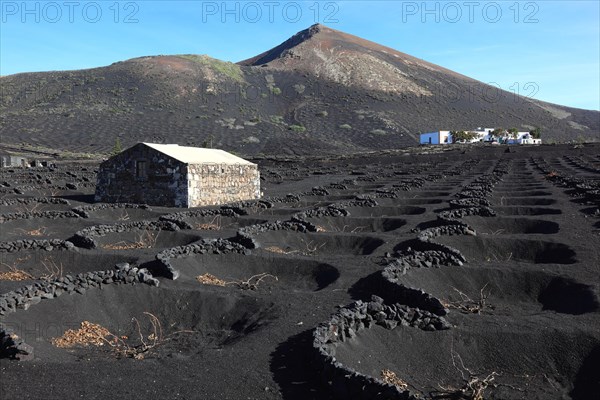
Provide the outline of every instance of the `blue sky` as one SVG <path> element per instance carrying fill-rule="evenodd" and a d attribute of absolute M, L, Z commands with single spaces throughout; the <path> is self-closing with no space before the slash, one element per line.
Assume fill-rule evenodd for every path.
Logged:
<path fill-rule="evenodd" d="M 92 68 L 139 56 L 163 54 L 207 54 L 212 57 L 234 62 L 251 57 L 280 43 L 295 33 L 317 22 L 388 46 L 506 90 L 550 102 L 581 108 L 600 110 L 600 2 L 571 0 L 519 1 L 357 1 L 198 1 L 88 1 L 84 0 L 32 1 L 10 1 L 0 0 L 0 76 L 22 72 Z"/>

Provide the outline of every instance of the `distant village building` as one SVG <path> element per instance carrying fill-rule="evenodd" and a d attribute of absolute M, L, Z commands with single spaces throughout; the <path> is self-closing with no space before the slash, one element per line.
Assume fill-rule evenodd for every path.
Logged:
<path fill-rule="evenodd" d="M 158 206 L 181 207 L 193 207 L 222 204 L 236 201 L 256 199 L 260 198 L 260 176 L 257 165 L 222 150 L 181 146 L 174 144 L 139 143 L 101 163 L 98 174 L 95 200 L 99 202 L 126 202 L 141 203 Z"/>
<path fill-rule="evenodd" d="M 28 163 L 29 166 L 32 167 L 46 167 L 51 166 L 52 163 L 49 160 L 45 159 L 31 159 Z"/>
<path fill-rule="evenodd" d="M 495 130 L 492 128 L 484 128 L 478 127 L 477 129 L 472 131 L 478 134 L 478 141 L 489 142 L 493 141 L 493 137 L 492 132 Z"/>
<path fill-rule="evenodd" d="M 11 154 L 7 153 L 0 153 L 0 167 L 19 167 L 23 168 L 36 167 L 47 167 L 51 165 L 50 159 L 34 158 L 29 158 L 24 156 Z"/>
<path fill-rule="evenodd" d="M 542 140 L 539 138 L 533 138 L 531 134 L 528 132 L 518 132 L 516 138 L 507 138 L 507 144 L 541 144 Z"/>
<path fill-rule="evenodd" d="M 451 138 L 450 131 L 438 131 L 434 132 L 424 133 L 420 134 L 420 144 L 447 144 L 452 143 Z"/>
<path fill-rule="evenodd" d="M 5 153 L 0 153 L 0 167 L 29 167 L 28 160 L 26 157 Z"/>
<path fill-rule="evenodd" d="M 493 135 L 494 128 L 484 128 L 478 127 L 477 129 L 468 131 L 466 131 L 475 134 L 473 138 L 467 141 L 465 140 L 457 140 L 453 138 L 452 131 L 441 131 L 420 134 L 420 144 L 440 144 L 463 143 L 471 143 L 482 142 L 506 144 L 520 144 L 518 145 L 531 144 L 538 145 L 542 143 L 542 139 L 533 137 L 530 132 L 518 132 L 515 138 L 507 135 L 509 133 L 499 137 Z"/>

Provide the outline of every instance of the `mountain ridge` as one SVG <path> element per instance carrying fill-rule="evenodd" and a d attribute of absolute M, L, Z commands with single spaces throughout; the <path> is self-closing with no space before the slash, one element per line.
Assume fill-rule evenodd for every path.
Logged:
<path fill-rule="evenodd" d="M 421 62 L 431 67 L 446 71 L 468 79 L 472 78 L 427 61 L 399 51 L 399 50 L 353 35 L 330 28 L 322 24 L 317 23 L 304 30 L 300 31 L 279 45 L 256 56 L 237 62 L 237 64 L 244 65 L 252 65 L 267 64 L 275 59 L 274 55 L 279 52 L 295 47 L 299 44 L 315 37 L 320 34 L 329 35 L 333 37 L 337 36 L 338 40 L 356 44 L 368 49 L 384 52 L 388 52 L 415 62 Z"/>

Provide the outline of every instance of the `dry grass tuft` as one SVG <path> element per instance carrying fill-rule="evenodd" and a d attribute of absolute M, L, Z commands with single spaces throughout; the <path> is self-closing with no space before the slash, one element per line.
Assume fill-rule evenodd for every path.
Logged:
<path fill-rule="evenodd" d="M 156 244 L 160 231 L 156 233 L 149 230 L 144 230 L 142 233 L 138 234 L 136 240 L 132 242 L 120 241 L 115 243 L 102 245 L 102 248 L 112 250 L 123 250 L 142 249 L 153 248 Z"/>
<path fill-rule="evenodd" d="M 224 286 L 228 283 L 227 282 L 211 274 L 207 273 L 205 273 L 205 274 L 197 276 L 196 279 L 200 283 L 208 285 Z"/>
<path fill-rule="evenodd" d="M 496 383 L 494 382 L 495 378 L 499 374 L 494 371 L 484 377 L 479 376 L 474 372 L 466 367 L 460 355 L 451 348 L 451 356 L 453 365 L 460 373 L 465 384 L 461 388 L 445 387 L 439 386 L 441 390 L 432 393 L 432 399 L 445 399 L 468 400 L 484 400 L 486 390 L 491 387 L 497 387 Z"/>
<path fill-rule="evenodd" d="M 0 272 L 0 280 L 11 281 L 34 280 L 38 279 L 49 280 L 63 276 L 63 267 L 62 263 L 57 263 L 53 258 L 47 257 L 41 262 L 45 270 L 45 273 L 39 276 L 35 276 L 18 268 L 18 265 L 31 258 L 29 257 L 20 258 L 15 261 L 13 265 L 9 265 L 5 263 L 0 263 L 4 267 L 8 269 L 8 271 Z"/>
<path fill-rule="evenodd" d="M 497 254 L 492 252 L 491 255 L 487 256 L 486 258 L 486 262 L 508 262 L 512 259 L 513 253 L 511 252 L 508 254 L 504 256 L 500 254 Z"/>
<path fill-rule="evenodd" d="M 150 325 L 150 332 L 142 332 L 141 326 L 137 318 L 132 318 L 132 322 L 136 331 L 137 331 L 139 343 L 134 345 L 130 344 L 124 341 L 130 339 L 126 336 L 116 336 L 107 329 L 99 325 L 84 320 L 81 324 L 81 328 L 77 330 L 67 330 L 61 337 L 50 340 L 54 346 L 61 348 L 70 348 L 78 346 L 88 346 L 92 345 L 97 347 L 107 345 L 112 349 L 113 353 L 116 358 L 133 358 L 139 360 L 144 359 L 147 353 L 152 349 L 163 343 L 171 337 L 163 337 L 162 326 L 158 318 L 154 314 L 147 312 L 142 313 L 149 319 Z M 174 335 L 180 333 L 190 333 L 194 331 L 180 331 L 172 334 Z"/>
<path fill-rule="evenodd" d="M 13 265 L 9 265 L 5 263 L 0 263 L 1 266 L 9 270 L 8 271 L 0 272 L 0 280 L 9 281 L 15 281 L 32 280 L 36 279 L 34 276 L 18 268 L 18 265 L 29 259 L 29 255 L 28 257 L 18 258 Z"/>
<path fill-rule="evenodd" d="M 388 384 L 394 385 L 400 389 L 404 390 L 408 389 L 408 385 L 405 381 L 398 377 L 397 377 L 396 373 L 390 370 L 386 369 L 385 369 L 381 371 L 381 373 L 382 381 Z"/>
<path fill-rule="evenodd" d="M 134 243 L 128 243 L 124 241 L 120 241 L 120 242 L 109 244 L 102 245 L 102 248 L 110 250 L 129 250 L 143 248 L 138 246 Z"/>
<path fill-rule="evenodd" d="M 480 314 L 487 309 L 493 309 L 494 307 L 487 302 L 487 300 L 491 294 L 491 290 L 485 292 L 488 285 L 487 283 L 480 289 L 479 298 L 480 299 L 474 300 L 464 293 L 456 288 L 453 288 L 455 292 L 457 292 L 461 300 L 455 301 L 449 301 L 442 303 L 447 308 L 451 308 L 456 309 L 465 313 Z"/>
<path fill-rule="evenodd" d="M 30 280 L 35 279 L 32 275 L 24 271 L 20 270 L 17 269 L 13 267 L 8 267 L 12 269 L 11 270 L 4 272 L 0 272 L 0 280 L 9 281 L 17 281 Z"/>
<path fill-rule="evenodd" d="M 304 255 L 312 255 L 320 249 L 325 246 L 325 243 L 320 244 L 316 244 L 312 241 L 307 242 L 303 240 L 301 240 L 302 242 L 305 246 L 305 250 L 300 252 Z"/>
<path fill-rule="evenodd" d="M 481 233 L 485 235 L 489 234 L 492 235 L 496 235 L 503 234 L 505 230 L 503 229 L 499 229 L 495 231 L 491 231 L 490 233 L 484 232 Z M 490 261 L 492 260 L 488 258 L 488 261 Z"/>
<path fill-rule="evenodd" d="M 143 313 L 149 318 L 151 325 L 151 332 L 146 335 L 143 334 L 138 320 L 134 317 L 132 321 L 136 326 L 139 337 L 140 344 L 136 346 L 127 345 L 122 339 L 116 342 L 115 351 L 117 357 L 122 358 L 120 357 L 132 358 L 140 360 L 145 358 L 146 353 L 160 344 L 164 342 L 162 327 L 159 319 L 153 314 L 148 312 Z"/>
<path fill-rule="evenodd" d="M 210 222 L 206 223 L 199 223 L 195 225 L 195 229 L 200 230 L 206 230 L 217 231 L 222 229 L 222 220 L 220 215 L 216 215 Z"/>
<path fill-rule="evenodd" d="M 254 275 L 245 281 L 230 282 L 230 284 L 233 284 L 237 286 L 241 289 L 248 290 L 256 290 L 262 281 L 267 278 L 271 278 L 278 282 L 277 277 L 271 274 L 265 273 Z"/>
<path fill-rule="evenodd" d="M 70 329 L 65 332 L 61 337 L 51 339 L 51 341 L 54 346 L 61 348 L 69 348 L 81 345 L 82 346 L 87 346 L 91 345 L 96 346 L 103 346 L 107 341 L 106 337 L 113 336 L 109 330 L 97 324 L 92 323 L 88 321 L 83 321 L 80 328 L 76 330 Z"/>
<path fill-rule="evenodd" d="M 230 281 L 225 281 L 209 273 L 204 274 L 196 277 L 196 280 L 203 284 L 219 286 L 225 286 L 232 285 L 236 286 L 241 289 L 246 290 L 256 290 L 261 282 L 267 278 L 271 278 L 278 282 L 278 277 L 271 274 L 265 273 L 257 274 L 252 276 L 246 280 Z"/>
<path fill-rule="evenodd" d="M 220 226 L 216 224 L 206 223 L 200 223 L 198 224 L 197 224 L 193 227 L 197 230 L 204 230 L 217 231 L 221 229 L 221 227 Z"/>
<path fill-rule="evenodd" d="M 24 235 L 37 237 L 44 236 L 48 234 L 47 229 L 47 227 L 43 226 L 42 227 L 35 229 L 27 230 L 20 228 L 16 230 L 21 232 L 19 233 Z"/>
<path fill-rule="evenodd" d="M 43 275 L 39 277 L 42 279 L 47 280 L 58 278 L 63 276 L 63 267 L 62 263 L 58 263 L 52 258 L 46 258 L 41 262 L 47 272 Z"/>
<path fill-rule="evenodd" d="M 331 223 L 329 223 L 329 231 L 334 232 L 342 232 L 359 233 L 365 231 L 369 227 L 365 226 L 358 226 L 352 229 L 351 230 L 349 225 L 344 225 L 340 228 L 335 226 Z M 328 230 L 323 230 L 326 231 Z"/>
<path fill-rule="evenodd" d="M 292 251 L 287 251 L 277 246 L 268 246 L 270 247 L 265 247 L 264 250 L 270 252 L 280 254 L 284 254 L 284 255 L 288 254 L 292 254 L 298 252 L 296 251 L 290 250 Z"/>
<path fill-rule="evenodd" d="M 354 233 L 359 233 L 364 231 L 367 227 L 365 226 L 359 226 L 354 228 L 349 232 Z"/>
<path fill-rule="evenodd" d="M 499 374 L 493 372 L 483 378 L 472 376 L 468 379 L 463 387 L 459 388 L 439 387 L 442 389 L 434 395 L 433 399 L 445 399 L 468 400 L 485 400 L 485 392 L 489 387 L 494 385 L 494 379 Z"/>
<path fill-rule="evenodd" d="M 39 211 L 43 211 L 44 208 L 42 203 L 41 203 L 33 202 L 35 203 L 27 204 L 20 204 L 16 209 L 17 212 L 26 213 L 31 213 Z"/>
<path fill-rule="evenodd" d="M 325 246 L 325 243 L 319 244 L 314 243 L 314 241 L 307 241 L 301 240 L 305 248 L 298 250 L 285 250 L 282 248 L 277 246 L 273 246 L 265 247 L 264 250 L 269 252 L 286 255 L 293 254 L 298 254 L 308 256 L 314 255 L 318 250 Z"/>

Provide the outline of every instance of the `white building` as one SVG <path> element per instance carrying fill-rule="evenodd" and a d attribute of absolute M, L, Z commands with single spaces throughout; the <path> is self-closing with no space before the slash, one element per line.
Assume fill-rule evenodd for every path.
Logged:
<path fill-rule="evenodd" d="M 516 138 L 509 136 L 508 137 L 506 131 L 503 136 L 499 137 L 491 135 L 495 128 L 484 128 L 478 127 L 477 129 L 468 131 L 477 134 L 474 138 L 468 141 L 455 141 L 450 131 L 439 131 L 420 134 L 420 144 L 440 144 L 463 143 L 490 142 L 504 144 L 541 144 L 542 142 L 540 138 L 536 139 L 528 132 L 518 132 Z"/>
<path fill-rule="evenodd" d="M 486 128 L 480 128 L 478 127 L 477 129 L 468 131 L 466 132 L 472 132 L 476 134 L 476 136 L 472 139 L 467 142 L 469 143 L 473 143 L 486 141 L 486 139 L 488 139 L 487 141 L 490 141 L 491 133 L 494 129 Z"/>
<path fill-rule="evenodd" d="M 507 144 L 519 144 L 521 145 L 526 144 L 540 144 L 542 143 L 541 139 L 537 139 L 532 137 L 532 135 L 528 132 L 518 132 L 516 138 L 508 138 Z"/>
<path fill-rule="evenodd" d="M 491 142 L 493 138 L 492 133 L 494 130 L 494 128 L 483 128 L 479 127 L 476 129 L 472 131 L 478 133 L 478 140 L 475 141 Z"/>
<path fill-rule="evenodd" d="M 448 144 L 452 142 L 450 131 L 438 131 L 436 132 L 424 133 L 420 134 L 420 144 Z"/>

